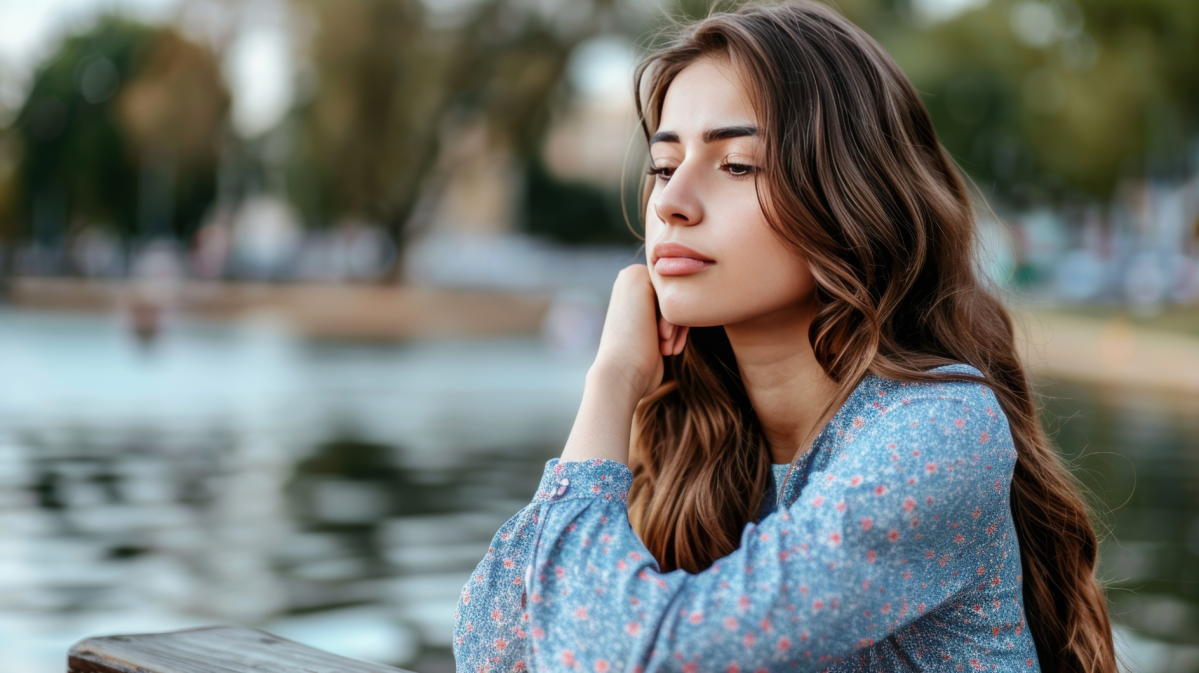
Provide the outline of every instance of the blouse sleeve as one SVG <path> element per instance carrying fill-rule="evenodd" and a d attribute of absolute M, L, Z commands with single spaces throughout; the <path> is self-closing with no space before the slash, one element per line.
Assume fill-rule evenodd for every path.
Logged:
<path fill-rule="evenodd" d="M 927 613 L 955 600 L 980 582 L 1002 580 L 1007 546 L 998 542 L 1000 522 L 1010 514 L 1007 498 L 1015 456 L 1003 415 L 990 390 L 970 383 L 939 388 L 959 395 L 930 394 L 872 408 L 873 419 L 855 418 L 843 448 L 824 470 L 813 472 L 798 501 L 743 530 L 739 548 L 701 573 L 662 572 L 630 526 L 625 502 L 632 474 L 624 465 L 608 461 L 550 462 L 523 524 L 504 526 L 468 588 L 472 619 L 459 626 L 456 653 L 473 661 L 472 671 L 490 659 L 497 669 L 608 671 L 709 670 L 751 671 L 783 661 L 807 662 L 821 668 L 881 639 Z M 515 568 L 533 559 L 525 606 L 520 608 L 522 576 Z M 511 633 L 522 640 L 519 659 L 510 659 Z"/>

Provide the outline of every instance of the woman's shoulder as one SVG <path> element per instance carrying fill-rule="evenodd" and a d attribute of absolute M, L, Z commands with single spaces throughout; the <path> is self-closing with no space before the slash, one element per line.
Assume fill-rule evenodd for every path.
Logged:
<path fill-rule="evenodd" d="M 870 394 L 859 397 L 859 403 L 871 404 L 879 400 L 870 398 L 898 398 L 902 400 L 955 400 L 972 399 L 977 400 L 985 398 L 991 401 L 997 400 L 989 385 L 985 381 L 985 375 L 977 368 L 967 364 L 955 363 L 926 370 L 926 373 L 936 375 L 939 379 L 928 381 L 904 382 L 870 375 L 863 385 Z"/>
<path fill-rule="evenodd" d="M 986 378 L 979 369 L 967 364 L 955 363 L 926 370 L 940 378 L 931 381 L 905 382 L 873 376 L 867 378 L 853 397 L 850 411 L 854 414 L 855 425 L 862 424 L 873 416 L 876 422 L 869 425 L 909 426 L 913 423 L 925 424 L 931 418 L 945 417 L 954 422 L 989 425 L 1006 420 L 999 402 L 990 386 L 980 380 Z"/>

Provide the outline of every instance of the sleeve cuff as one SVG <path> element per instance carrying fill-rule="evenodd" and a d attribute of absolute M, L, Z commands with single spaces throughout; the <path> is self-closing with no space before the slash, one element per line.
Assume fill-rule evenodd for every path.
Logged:
<path fill-rule="evenodd" d="M 627 466 L 619 462 L 603 459 L 561 462 L 559 458 L 553 458 L 546 463 L 542 478 L 533 502 L 556 502 L 573 499 L 598 498 L 627 502 L 627 495 L 632 483 L 632 472 Z"/>

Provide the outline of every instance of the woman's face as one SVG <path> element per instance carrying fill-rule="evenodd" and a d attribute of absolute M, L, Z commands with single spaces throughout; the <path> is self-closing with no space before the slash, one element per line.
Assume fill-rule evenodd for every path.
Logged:
<path fill-rule="evenodd" d="M 730 325 L 800 307 L 812 295 L 814 282 L 805 260 L 783 244 L 767 223 L 755 186 L 762 159 L 762 145 L 756 116 L 738 72 L 724 61 L 706 57 L 685 68 L 670 85 L 665 98 L 659 128 L 651 139 L 650 150 L 654 184 L 646 211 L 646 246 L 648 266 L 664 319 L 678 326 Z"/>

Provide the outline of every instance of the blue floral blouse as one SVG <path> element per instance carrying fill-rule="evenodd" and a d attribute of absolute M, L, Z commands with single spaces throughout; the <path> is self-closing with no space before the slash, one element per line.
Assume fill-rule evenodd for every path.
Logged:
<path fill-rule="evenodd" d="M 459 671 L 699 672 L 818 671 L 1039 671 L 1038 659 L 1023 613 L 1020 554 L 1008 499 L 1016 453 L 1006 418 L 989 387 L 961 382 L 906 384 L 867 375 L 778 487 L 773 485 L 759 521 L 746 525 L 738 549 L 699 574 L 661 571 L 629 524 L 626 499 L 633 475 L 625 465 L 614 461 L 548 462 L 535 499 L 499 529 L 488 552 L 463 589 L 455 615 L 454 651 Z M 935 371 L 979 374 L 967 365 L 952 365 Z"/>

